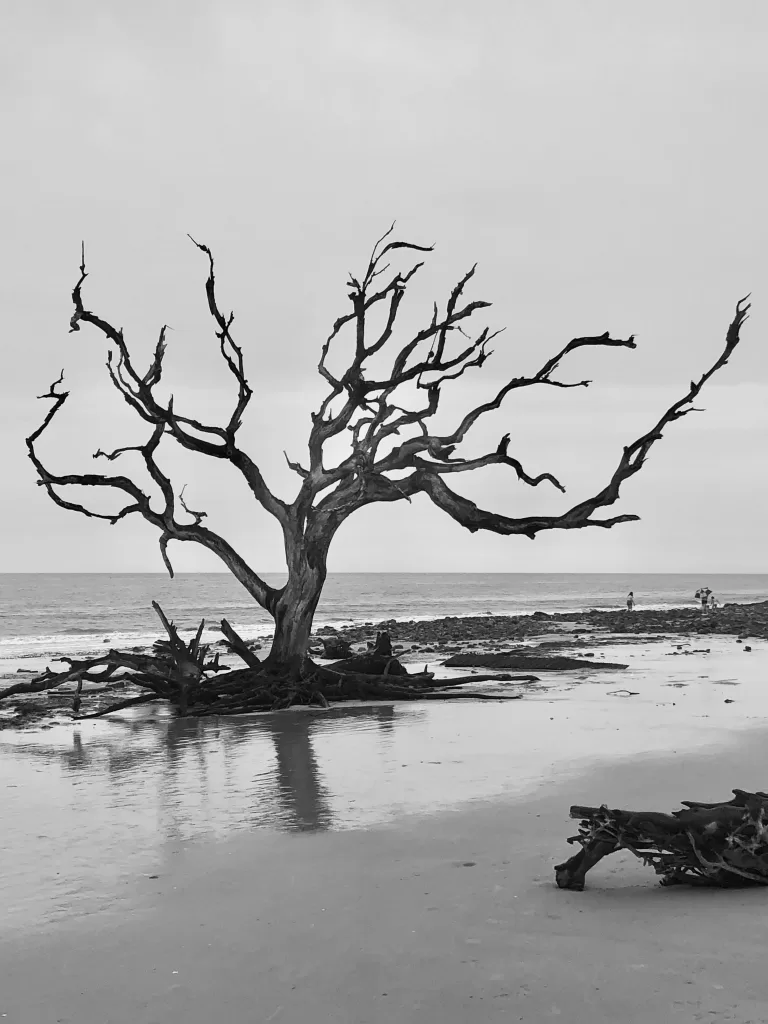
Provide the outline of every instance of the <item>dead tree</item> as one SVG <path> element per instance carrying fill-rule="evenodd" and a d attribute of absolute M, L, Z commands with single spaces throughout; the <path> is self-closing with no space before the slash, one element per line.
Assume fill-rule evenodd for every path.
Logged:
<path fill-rule="evenodd" d="M 204 423 L 155 394 L 163 372 L 167 327 L 161 328 L 151 363 L 145 372 L 136 369 L 122 330 L 84 306 L 83 286 L 87 276 L 84 251 L 73 295 L 72 332 L 87 324 L 101 333 L 107 345 L 107 368 L 113 386 L 149 429 L 146 440 L 107 452 L 98 450 L 93 458 L 114 461 L 127 451 L 139 452 L 160 500 L 128 476 L 93 473 L 53 473 L 38 454 L 38 441 L 68 400 L 69 392 L 60 389 L 64 371 L 43 397 L 53 403 L 39 428 L 27 438 L 28 454 L 49 497 L 60 507 L 115 524 L 129 515 L 140 515 L 158 530 L 161 555 L 172 577 L 168 546 L 171 541 L 199 543 L 215 554 L 275 623 L 274 638 L 264 668 L 289 680 L 301 676 L 313 619 L 326 576 L 328 552 L 333 537 L 348 517 L 370 503 L 408 501 L 420 493 L 466 529 L 535 538 L 540 531 L 611 527 L 638 519 L 631 513 L 602 518 L 595 513 L 616 503 L 622 483 L 638 472 L 666 426 L 693 410 L 693 402 L 708 379 L 726 364 L 736 346 L 749 306 L 739 301 L 720 356 L 645 434 L 625 446 L 605 487 L 557 515 L 517 517 L 482 509 L 447 485 L 447 477 L 498 465 L 530 488 L 546 483 L 565 493 L 565 487 L 550 472 L 530 473 L 508 450 L 509 438 L 506 434 L 493 452 L 464 459 L 459 450 L 475 423 L 521 389 L 587 387 L 590 380 L 563 381 L 555 374 L 568 354 L 583 348 L 635 348 L 634 336 L 620 340 L 605 334 L 572 339 L 530 376 L 513 377 L 492 398 L 470 410 L 447 433 L 430 432 L 444 388 L 471 369 L 483 367 L 497 332 L 485 327 L 470 335 L 466 327 L 490 303 L 464 298 L 476 268 L 470 269 L 453 288 L 442 311 L 436 305 L 423 328 L 400 342 L 394 340 L 397 317 L 408 288 L 422 263 L 392 272 L 386 260 L 413 252 L 430 252 L 432 248 L 390 239 L 392 228 L 376 244 L 362 276 L 348 279 L 350 310 L 337 319 L 321 348 L 318 372 L 328 384 L 328 394 L 312 417 L 306 464 L 286 459 L 301 481 L 292 501 L 278 497 L 269 487 L 256 463 L 238 444 L 238 433 L 253 393 L 246 374 L 243 351 L 233 335 L 234 314 L 222 312 L 217 293 L 213 256 L 208 246 L 193 242 L 208 260 L 206 293 L 220 352 L 237 388 L 233 411 L 225 424 Z M 284 539 L 288 577 L 282 588 L 270 587 L 224 538 L 203 524 L 205 513 L 191 510 L 155 457 L 166 438 L 202 456 L 227 462 L 243 477 L 256 502 L 280 523 Z M 128 500 L 112 513 L 98 512 L 64 496 L 69 486 L 109 489 Z M 346 328 L 351 335 L 351 351 L 345 369 L 332 369 L 332 351 Z M 348 454 L 331 465 L 324 459 L 325 444 L 342 434 L 349 439 Z M 377 374 L 372 363 L 392 352 L 387 371 Z"/>
<path fill-rule="evenodd" d="M 306 660 L 299 679 L 263 667 L 248 645 L 225 619 L 221 624 L 228 648 L 246 663 L 247 668 L 230 670 L 219 664 L 219 657 L 209 658 L 209 646 L 200 642 L 206 622 L 202 620 L 194 637 L 186 644 L 157 603 L 152 603 L 169 637 L 155 642 L 152 655 L 111 650 L 100 656 L 81 661 L 66 657 L 56 659 L 68 666 L 56 672 L 49 667 L 40 675 L 0 689 L 0 701 L 17 698 L 16 720 L 4 719 L 5 724 L 31 723 L 63 709 L 71 701 L 74 718 L 93 718 L 156 701 L 168 702 L 181 716 L 229 715 L 281 709 L 296 704 L 328 706 L 332 703 L 355 699 L 396 701 L 465 699 L 503 701 L 521 699 L 523 693 L 452 692 L 466 684 L 496 679 L 529 682 L 536 677 L 481 674 L 439 681 L 428 671 L 410 673 L 394 658 L 372 652 L 321 667 Z M 112 701 L 113 690 L 129 685 L 143 692 L 139 695 Z M 26 700 L 32 695 L 47 692 L 49 700 L 55 690 L 56 703 L 46 706 Z M 79 714 L 83 695 L 91 700 L 98 695 L 95 710 Z M 83 682 L 93 684 L 85 694 Z"/>

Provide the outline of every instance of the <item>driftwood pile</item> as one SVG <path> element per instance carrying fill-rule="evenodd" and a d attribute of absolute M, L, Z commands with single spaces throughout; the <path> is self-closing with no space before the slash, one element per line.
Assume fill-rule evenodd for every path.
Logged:
<path fill-rule="evenodd" d="M 725 887 L 756 885 L 768 885 L 768 793 L 734 789 L 731 801 L 715 803 L 683 801 L 684 809 L 667 814 L 656 812 L 637 812 L 599 807 L 571 806 L 570 817 L 580 819 L 579 834 L 568 839 L 568 843 L 579 843 L 582 848 L 577 854 L 555 868 L 557 885 L 561 888 L 583 891 L 586 873 L 604 857 L 620 849 L 628 850 L 661 875 L 661 885 L 682 884 Z"/>
<path fill-rule="evenodd" d="M 127 708 L 156 701 L 168 702 L 182 716 L 231 715 L 281 709 L 297 704 L 327 707 L 333 703 L 353 700 L 476 699 L 511 700 L 523 695 L 518 693 L 508 695 L 450 692 L 470 681 L 518 678 L 505 675 L 475 675 L 434 682 L 434 674 L 427 671 L 411 673 L 394 657 L 389 634 L 381 631 L 367 652 L 353 656 L 348 644 L 334 650 L 343 660 L 322 667 L 306 657 L 299 673 L 288 674 L 259 660 L 252 645 L 243 640 L 225 619 L 220 622 L 226 648 L 241 659 L 247 667 L 234 670 L 220 664 L 218 654 L 210 658 L 210 645 L 201 643 L 204 619 L 190 643 L 185 643 L 156 601 L 152 603 L 165 628 L 169 639 L 156 641 L 152 654 L 111 650 L 102 656 L 85 660 L 61 658 L 68 668 L 56 672 L 48 667 L 43 674 L 0 690 L 0 700 L 57 690 L 66 684 L 75 687 L 71 695 L 73 715 L 78 718 L 98 717 Z M 106 703 L 103 695 L 128 686 L 141 689 L 141 694 Z M 82 701 L 99 694 L 96 710 L 81 714 Z M 325 658 L 332 648 L 328 646 L 319 655 Z M 25 717 L 23 708 L 16 707 L 19 717 Z"/>

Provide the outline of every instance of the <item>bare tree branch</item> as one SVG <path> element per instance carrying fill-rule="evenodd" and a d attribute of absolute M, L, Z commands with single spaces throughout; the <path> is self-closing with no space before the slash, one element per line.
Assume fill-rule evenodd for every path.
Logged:
<path fill-rule="evenodd" d="M 238 383 L 238 399 L 237 404 L 226 429 L 228 436 L 233 436 L 241 424 L 243 414 L 252 396 L 252 391 L 245 376 L 242 350 L 231 337 L 230 329 L 234 319 L 234 312 L 225 318 L 218 308 L 215 290 L 214 258 L 209 247 L 198 242 L 190 235 L 188 236 L 195 246 L 207 255 L 209 263 L 209 274 L 206 284 L 206 292 L 210 311 L 219 328 L 216 333 L 220 343 L 220 351 L 228 367 Z"/>
<path fill-rule="evenodd" d="M 209 274 L 206 283 L 206 293 L 210 310 L 219 328 L 217 332 L 221 353 L 230 371 L 238 382 L 238 401 L 227 426 L 207 425 L 196 419 L 175 412 L 173 396 L 165 406 L 154 397 L 153 388 L 161 380 L 163 360 L 166 350 L 166 327 L 161 330 L 150 367 L 143 376 L 135 370 L 122 331 L 83 307 L 82 287 L 87 275 L 83 246 L 80 269 L 80 276 L 72 294 L 75 311 L 71 319 L 71 331 L 79 331 L 82 322 L 96 327 L 115 348 L 117 357 L 111 349 L 108 353 L 107 365 L 112 383 L 131 407 L 148 423 L 160 425 L 183 447 L 194 452 L 229 461 L 241 472 L 254 496 L 264 509 L 284 524 L 289 520 L 287 506 L 270 491 L 257 465 L 236 445 L 235 436 L 241 425 L 243 413 L 250 399 L 252 392 L 245 377 L 242 352 L 231 336 L 232 314 L 227 319 L 220 312 L 216 301 L 213 258 L 208 247 L 193 240 L 194 244 L 209 257 Z M 220 439 L 219 443 L 197 436 L 188 427 L 200 434 L 208 434 Z"/>
<path fill-rule="evenodd" d="M 550 483 L 560 491 L 565 494 L 565 488 L 552 474 L 545 472 L 533 477 L 528 474 L 517 459 L 496 452 L 475 459 L 456 461 L 444 461 L 440 463 L 430 463 L 416 457 L 412 461 L 415 468 L 420 469 L 442 476 L 448 473 L 457 473 L 470 471 L 493 465 L 506 465 L 514 469 L 518 479 L 532 487 L 546 481 Z"/>
<path fill-rule="evenodd" d="M 626 447 L 608 485 L 596 495 L 575 505 L 561 515 L 514 518 L 480 509 L 476 504 L 449 489 L 442 478 L 447 473 L 464 472 L 496 464 L 510 465 L 521 481 L 533 486 L 547 480 L 564 493 L 564 486 L 548 472 L 531 478 L 517 461 L 506 454 L 510 435 L 504 435 L 495 453 L 470 460 L 452 460 L 453 444 L 459 433 L 437 437 L 427 434 L 404 443 L 379 462 L 371 465 L 364 486 L 342 486 L 318 503 L 317 509 L 324 514 L 346 517 L 358 508 L 375 501 L 392 501 L 421 492 L 426 494 L 436 505 L 471 532 L 482 529 L 506 535 L 522 534 L 533 539 L 540 531 L 555 529 L 577 529 L 594 526 L 605 528 L 640 519 L 635 515 L 627 514 L 605 519 L 591 518 L 599 508 L 608 507 L 618 500 L 622 483 L 641 469 L 654 443 L 661 439 L 665 426 L 695 410 L 692 404 L 706 382 L 725 365 L 740 339 L 738 333 L 748 314 L 747 298 L 738 301 L 734 318 L 728 329 L 724 349 L 714 363 L 696 382 L 692 381 L 688 392 L 671 406 L 651 429 Z M 574 339 L 533 378 L 519 378 L 530 383 L 547 383 L 546 374 L 551 373 L 565 353 L 579 347 L 608 344 L 634 348 L 633 338 L 625 342 L 606 337 Z M 410 475 L 394 482 L 384 474 L 407 467 L 415 470 Z M 418 456 L 419 451 L 431 454 L 440 462 L 428 462 Z"/>
<path fill-rule="evenodd" d="M 546 516 L 514 518 L 482 510 L 473 502 L 451 491 L 437 473 L 420 471 L 419 489 L 428 495 L 432 502 L 471 532 L 484 530 L 504 535 L 523 535 L 533 540 L 539 531 L 555 529 L 573 529 L 595 526 L 609 528 L 620 523 L 639 520 L 637 515 L 623 515 L 604 520 L 590 518 L 591 513 L 586 502 L 559 516 Z M 603 503 L 597 502 L 595 508 Z"/>
<path fill-rule="evenodd" d="M 287 452 L 283 451 L 286 462 L 289 468 L 305 480 L 309 475 L 309 471 L 305 469 L 297 462 L 290 460 Z"/>
<path fill-rule="evenodd" d="M 187 485 L 185 484 L 182 488 L 179 494 L 179 502 L 185 512 L 193 517 L 195 525 L 199 525 L 203 519 L 207 517 L 207 513 L 191 510 L 186 504 L 184 498 L 184 492 Z"/>
<path fill-rule="evenodd" d="M 499 391 L 494 399 L 477 407 L 466 415 L 457 429 L 450 436 L 450 443 L 457 443 L 463 440 L 471 426 L 484 414 L 500 407 L 504 399 L 511 391 L 530 386 L 541 385 L 563 388 L 588 387 L 591 382 L 586 380 L 570 383 L 566 383 L 551 379 L 551 375 L 565 356 L 570 352 L 582 347 L 613 347 L 636 348 L 634 335 L 627 339 L 613 339 L 606 331 L 603 335 L 596 337 L 584 337 L 571 340 L 555 357 L 546 362 L 538 372 L 530 377 L 513 378 Z"/>
<path fill-rule="evenodd" d="M 141 453 L 148 471 L 162 493 L 166 505 L 161 512 L 153 509 L 150 498 L 135 482 L 124 476 L 110 476 L 98 474 L 75 474 L 57 475 L 50 472 L 39 458 L 36 449 L 36 442 L 69 397 L 69 392 L 57 392 L 56 388 L 63 380 L 63 371 L 59 378 L 41 398 L 55 401 L 40 427 L 26 439 L 29 457 L 38 472 L 38 485 L 44 486 L 51 499 L 62 508 L 78 512 L 88 517 L 106 520 L 113 525 L 130 514 L 137 512 L 147 521 L 161 531 L 160 551 L 169 573 L 173 577 L 173 570 L 167 554 L 167 546 L 170 540 L 193 541 L 201 544 L 216 554 L 259 603 L 268 610 L 274 607 L 280 592 L 266 584 L 221 536 L 199 525 L 204 514 L 189 511 L 181 498 L 180 504 L 196 521 L 192 524 L 179 524 L 175 519 L 175 496 L 170 480 L 161 470 L 153 457 L 163 433 L 163 424 L 158 424 L 147 443 L 134 449 Z M 101 513 L 62 498 L 55 488 L 73 486 L 108 488 L 128 495 L 135 500 L 115 513 Z M 119 450 L 106 456 L 117 457 Z"/>

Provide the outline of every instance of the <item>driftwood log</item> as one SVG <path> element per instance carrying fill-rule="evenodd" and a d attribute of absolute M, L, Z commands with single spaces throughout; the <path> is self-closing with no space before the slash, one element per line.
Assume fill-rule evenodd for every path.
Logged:
<path fill-rule="evenodd" d="M 218 655 L 209 659 L 209 645 L 201 643 L 205 623 L 203 619 L 193 639 L 186 644 L 158 604 L 152 603 L 169 637 L 155 642 L 152 655 L 112 650 L 99 657 L 83 660 L 60 658 L 68 667 L 57 672 L 48 667 L 42 674 L 0 690 L 0 700 L 56 690 L 66 684 L 73 684 L 72 713 L 77 718 L 99 717 L 126 708 L 156 701 L 167 701 L 182 716 L 230 715 L 280 709 L 299 704 L 327 707 L 333 703 L 353 700 L 478 699 L 507 700 L 520 698 L 522 694 L 491 694 L 451 692 L 469 682 L 517 679 L 506 675 L 474 675 L 436 682 L 431 671 L 410 673 L 392 654 L 391 640 L 386 632 L 379 635 L 371 650 L 322 667 L 306 657 L 300 673 L 292 677 L 270 668 L 255 655 L 252 645 L 242 639 L 227 620 L 220 622 L 227 648 L 245 661 L 245 669 L 229 669 L 219 664 Z M 81 706 L 86 699 L 129 684 L 145 692 L 112 702 L 98 701 L 96 709 L 81 713 Z M 26 717 L 23 709 L 16 708 L 20 717 Z M 83 683 L 98 684 L 84 690 Z M 519 677 L 527 682 L 533 677 Z"/>
<path fill-rule="evenodd" d="M 567 840 L 582 845 L 578 853 L 555 868 L 557 887 L 581 891 L 584 887 L 586 873 L 604 857 L 620 849 L 628 850 L 661 875 L 661 885 L 683 884 L 726 887 L 753 885 L 768 885 L 768 793 L 734 789 L 732 800 L 715 803 L 681 801 L 685 808 L 668 814 L 657 812 L 641 812 L 575 805 L 570 808 L 570 817 L 580 819 L 579 833 Z"/>
<path fill-rule="evenodd" d="M 322 646 L 322 657 L 329 659 L 351 659 L 355 656 L 349 641 L 336 635 L 318 638 Z M 368 642 L 368 655 L 380 656 L 380 660 L 376 664 L 381 667 L 370 670 L 379 673 L 383 672 L 383 667 L 386 663 L 385 659 L 392 659 L 394 655 L 390 636 L 387 630 L 377 633 L 376 642 Z M 359 667 L 358 671 L 370 671 Z"/>
<path fill-rule="evenodd" d="M 342 659 L 351 657 L 353 653 L 350 643 L 347 640 L 334 636 L 328 637 L 319 637 L 322 647 L 321 657 L 331 659 Z"/>

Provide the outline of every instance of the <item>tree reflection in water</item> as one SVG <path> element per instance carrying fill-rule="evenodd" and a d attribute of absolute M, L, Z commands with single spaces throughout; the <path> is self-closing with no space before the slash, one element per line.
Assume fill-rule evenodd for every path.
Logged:
<path fill-rule="evenodd" d="M 329 711 L 284 712 L 244 718 L 176 719 L 156 710 L 118 719 L 91 732 L 75 728 L 62 742 L 56 742 L 62 731 L 36 735 L 28 741 L 18 735 L 4 748 L 4 756 L 58 764 L 66 775 L 87 773 L 95 785 L 88 801 L 107 799 L 106 814 L 152 816 L 159 841 L 173 842 L 213 833 L 223 834 L 241 828 L 268 827 L 284 830 L 320 831 L 334 828 L 333 798 L 345 795 L 329 793 L 313 744 L 313 737 L 373 727 L 382 739 L 393 734 L 396 722 L 421 716 L 424 710 L 409 706 L 378 705 L 334 708 Z"/>

